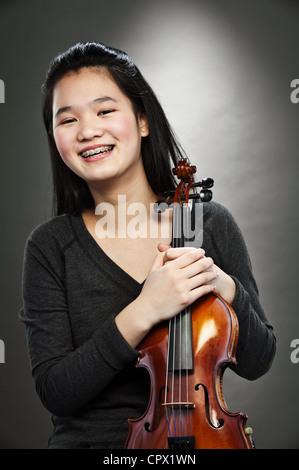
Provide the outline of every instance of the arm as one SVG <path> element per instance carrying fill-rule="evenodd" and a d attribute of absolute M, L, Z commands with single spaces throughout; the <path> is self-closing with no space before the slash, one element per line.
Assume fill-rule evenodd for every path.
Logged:
<path fill-rule="evenodd" d="M 114 317 L 109 317 L 90 330 L 87 340 L 78 346 L 74 343 L 74 322 L 80 322 L 80 328 L 86 328 L 85 322 L 90 322 L 89 315 L 74 319 L 73 313 L 69 308 L 69 292 L 65 275 L 66 254 L 57 241 L 48 236 L 45 243 L 35 239 L 28 242 L 25 253 L 23 284 L 24 307 L 21 313 L 21 320 L 26 324 L 31 365 L 37 392 L 45 407 L 54 414 L 62 416 L 74 413 L 104 390 L 124 367 L 137 363 L 138 352 L 134 349 L 146 333 L 156 323 L 172 316 L 180 310 L 184 303 L 191 303 L 195 297 L 211 291 L 212 286 L 205 283 L 214 277 L 214 273 L 204 273 L 201 282 L 204 286 L 194 289 L 195 275 L 207 269 L 207 260 L 203 258 L 203 250 L 187 250 L 186 256 L 182 256 L 166 266 L 160 254 L 156 258 L 151 271 L 140 295 Z M 183 284 L 173 279 L 185 279 L 183 290 L 179 289 L 169 303 L 168 286 Z M 96 318 L 106 317 L 101 311 L 100 286 Z M 84 299 L 80 306 L 84 311 L 87 300 Z M 192 276 L 191 285 L 188 284 L 188 276 Z M 85 271 L 84 276 L 93 275 Z M 190 297 L 187 290 L 191 291 Z"/>
<path fill-rule="evenodd" d="M 274 358 L 276 347 L 276 340 L 271 326 L 260 303 L 258 289 L 252 271 L 251 263 L 244 239 L 240 230 L 231 214 L 223 207 L 218 205 L 218 214 L 213 224 L 207 221 L 207 229 L 211 244 L 216 254 L 218 264 L 216 268 L 220 276 L 213 282 L 216 286 L 216 292 L 225 298 L 232 306 L 238 318 L 239 324 L 239 337 L 236 355 L 238 365 L 234 370 L 240 375 L 250 380 L 256 379 L 268 371 Z M 233 290 L 229 287 L 234 284 Z"/>
<path fill-rule="evenodd" d="M 101 392 L 120 371 L 129 364 L 136 362 L 138 355 L 137 351 L 130 347 L 120 334 L 113 319 L 107 319 L 94 332 L 90 338 L 77 348 L 74 346 L 71 315 L 68 310 L 67 292 L 63 277 L 64 265 L 63 254 L 58 248 L 53 248 L 51 256 L 45 255 L 36 243 L 29 241 L 26 247 L 24 264 L 23 287 L 24 306 L 19 316 L 26 326 L 30 361 L 37 392 L 44 405 L 51 413 L 62 416 L 72 414 Z"/>

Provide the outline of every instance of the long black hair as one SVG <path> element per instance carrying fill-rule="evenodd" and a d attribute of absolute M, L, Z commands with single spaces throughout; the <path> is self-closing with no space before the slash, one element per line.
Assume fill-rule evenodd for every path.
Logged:
<path fill-rule="evenodd" d="M 94 202 L 86 182 L 67 167 L 60 156 L 54 141 L 52 123 L 53 90 L 57 82 L 69 72 L 75 72 L 84 67 L 103 68 L 107 70 L 111 77 L 125 95 L 130 99 L 136 116 L 140 113 L 147 115 L 149 135 L 142 138 L 141 151 L 145 171 L 149 184 L 156 195 L 161 196 L 165 191 L 173 189 L 175 184 L 171 168 L 183 156 L 183 151 L 178 142 L 159 102 L 155 94 L 138 69 L 126 53 L 97 42 L 77 43 L 52 61 L 42 88 L 43 96 L 43 117 L 48 137 L 51 158 L 53 185 L 53 215 L 59 215 L 65 213 L 80 213 L 85 209 L 93 207 Z"/>

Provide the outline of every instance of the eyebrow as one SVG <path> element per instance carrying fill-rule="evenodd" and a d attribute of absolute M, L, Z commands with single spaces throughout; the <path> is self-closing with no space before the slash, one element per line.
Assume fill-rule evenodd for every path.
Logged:
<path fill-rule="evenodd" d="M 114 98 L 107 96 L 103 96 L 105 97 L 101 97 L 97 98 L 90 103 L 91 104 L 98 103 L 102 103 L 108 101 L 118 102 Z M 56 118 L 63 113 L 69 111 L 73 109 L 73 106 L 66 106 L 59 108 L 55 114 L 54 118 L 55 117 Z"/>

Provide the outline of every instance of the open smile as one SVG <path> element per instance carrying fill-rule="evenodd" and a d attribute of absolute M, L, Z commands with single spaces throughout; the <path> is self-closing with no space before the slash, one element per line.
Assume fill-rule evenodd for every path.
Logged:
<path fill-rule="evenodd" d="M 95 148 L 91 148 L 80 152 L 80 156 L 85 159 L 95 159 L 99 157 L 103 157 L 107 155 L 113 150 L 114 146 L 115 145 L 107 145 L 103 146 L 99 146 Z"/>

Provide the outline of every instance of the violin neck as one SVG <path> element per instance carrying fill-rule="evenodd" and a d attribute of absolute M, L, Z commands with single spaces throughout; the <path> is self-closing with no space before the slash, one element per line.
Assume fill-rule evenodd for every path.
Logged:
<path fill-rule="evenodd" d="M 189 306 L 169 321 L 169 341 L 168 370 L 171 371 L 193 370 L 193 356 L 192 333 L 191 309 Z M 192 233 L 194 221 L 192 220 L 193 210 L 192 212 L 193 205 L 192 203 L 187 205 L 174 205 L 173 211 L 172 247 L 177 248 L 187 246 L 192 242 L 193 237 L 188 236 Z"/>
<path fill-rule="evenodd" d="M 173 216 L 172 239 L 172 247 L 177 248 L 181 247 L 190 246 L 194 240 L 195 216 L 195 201 L 191 199 L 188 205 L 174 205 L 173 210 Z"/>
<path fill-rule="evenodd" d="M 192 328 L 191 319 L 191 309 L 189 306 L 169 321 L 169 340 L 168 371 L 188 371 L 193 370 L 194 361 L 193 360 Z"/>

